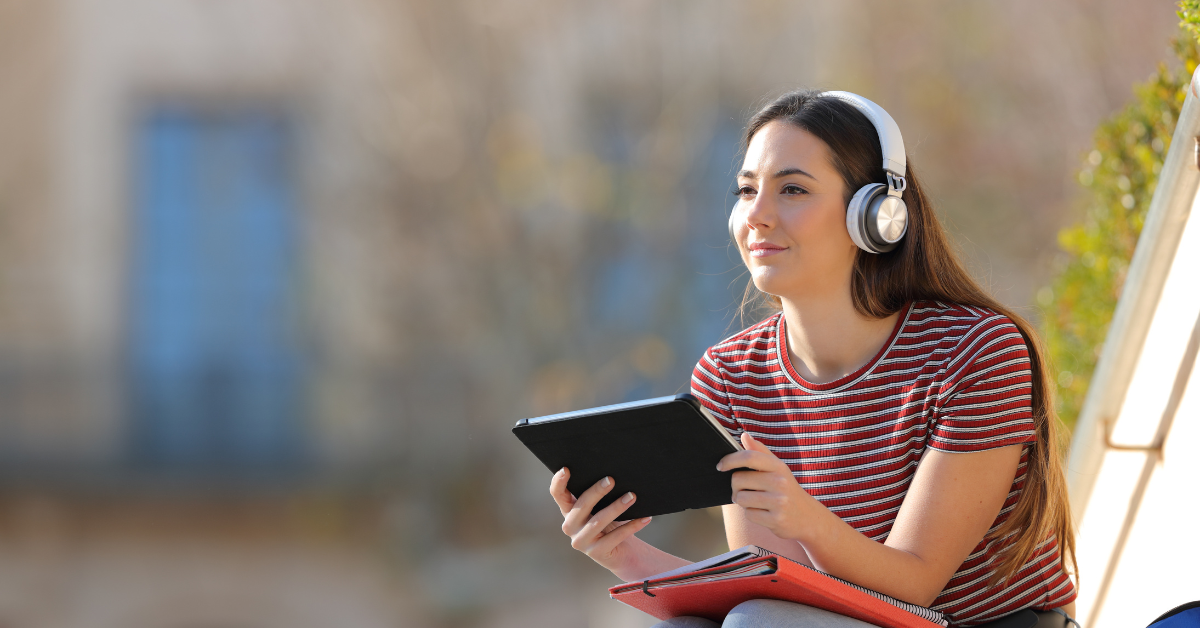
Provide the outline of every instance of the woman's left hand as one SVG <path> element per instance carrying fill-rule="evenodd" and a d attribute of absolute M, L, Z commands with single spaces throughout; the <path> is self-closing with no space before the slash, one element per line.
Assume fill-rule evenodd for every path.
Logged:
<path fill-rule="evenodd" d="M 766 447 L 744 431 L 740 439 L 745 450 L 724 456 L 718 464 L 717 470 L 744 469 L 733 473 L 732 478 L 733 502 L 745 509 L 747 520 L 764 527 L 780 538 L 800 541 L 807 525 L 811 524 L 815 509 L 821 505 L 800 487 L 789 467 Z"/>

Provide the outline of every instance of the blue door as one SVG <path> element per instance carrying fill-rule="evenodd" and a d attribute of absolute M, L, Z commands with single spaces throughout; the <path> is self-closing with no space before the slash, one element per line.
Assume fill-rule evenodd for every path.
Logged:
<path fill-rule="evenodd" d="M 293 136 L 286 118 L 273 110 L 241 109 L 217 112 L 165 106 L 146 115 L 136 130 L 134 218 L 132 228 L 130 315 L 127 336 L 130 361 L 129 384 L 134 453 L 139 462 L 157 467 L 213 472 L 276 469 L 297 462 L 303 447 L 303 371 L 297 286 L 298 207 L 292 160 Z"/>

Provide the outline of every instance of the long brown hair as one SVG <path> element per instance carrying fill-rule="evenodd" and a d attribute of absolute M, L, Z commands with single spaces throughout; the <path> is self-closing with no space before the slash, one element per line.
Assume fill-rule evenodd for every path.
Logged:
<path fill-rule="evenodd" d="M 933 300 L 986 308 L 1008 317 L 1017 326 L 1027 346 L 1032 374 L 1032 408 L 1036 437 L 1029 453 L 1023 489 L 1008 519 L 990 538 L 1001 539 L 993 583 L 1011 580 L 1050 534 L 1056 535 L 1064 565 L 1068 559 L 1077 575 L 1074 537 L 1062 460 L 1061 428 L 1053 404 L 1043 348 L 1031 324 L 992 298 L 970 276 L 955 255 L 909 160 L 904 200 L 908 209 L 908 232 L 898 247 L 890 252 L 876 255 L 859 250 L 854 263 L 851 285 L 854 308 L 863 315 L 878 318 L 890 316 L 916 300 Z M 829 146 L 833 164 L 845 182 L 847 203 L 853 191 L 871 182 L 885 183 L 878 132 L 864 114 L 839 99 L 823 97 L 818 89 L 789 92 L 766 105 L 750 118 L 742 141 L 745 148 L 755 133 L 772 120 L 783 120 L 809 132 Z M 780 305 L 778 298 L 760 292 L 749 281 L 741 312 L 764 306 L 776 310 Z"/>

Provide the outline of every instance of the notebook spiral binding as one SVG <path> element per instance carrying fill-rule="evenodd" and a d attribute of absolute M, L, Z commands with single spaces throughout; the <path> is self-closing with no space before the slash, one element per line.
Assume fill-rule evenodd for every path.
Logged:
<path fill-rule="evenodd" d="M 900 608 L 929 621 L 947 628 L 949 623 L 944 614 L 937 610 L 906 602 L 826 573 L 783 556 L 778 555 L 764 549 L 756 547 L 754 552 L 761 557 L 776 556 L 804 568 L 821 574 L 894 606 Z"/>
<path fill-rule="evenodd" d="M 949 623 L 944 614 L 936 610 L 902 601 L 887 595 L 819 571 L 805 565 L 791 561 L 805 568 L 810 569 L 878 599 L 916 615 L 941 626 L 948 627 Z M 786 557 L 781 557 L 789 561 Z"/>

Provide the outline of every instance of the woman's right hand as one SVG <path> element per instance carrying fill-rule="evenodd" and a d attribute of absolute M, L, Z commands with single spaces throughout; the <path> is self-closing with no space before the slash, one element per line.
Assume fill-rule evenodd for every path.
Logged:
<path fill-rule="evenodd" d="M 590 514 L 597 502 L 614 488 L 614 480 L 610 477 L 603 478 L 576 498 L 566 489 L 570 470 L 563 468 L 553 476 L 550 486 L 550 492 L 564 517 L 563 532 L 571 538 L 572 547 L 582 552 L 617 575 L 635 570 L 638 559 L 634 534 L 644 528 L 650 521 L 650 517 L 629 521 L 615 520 L 637 500 L 633 493 L 627 493 L 594 515 Z"/>

